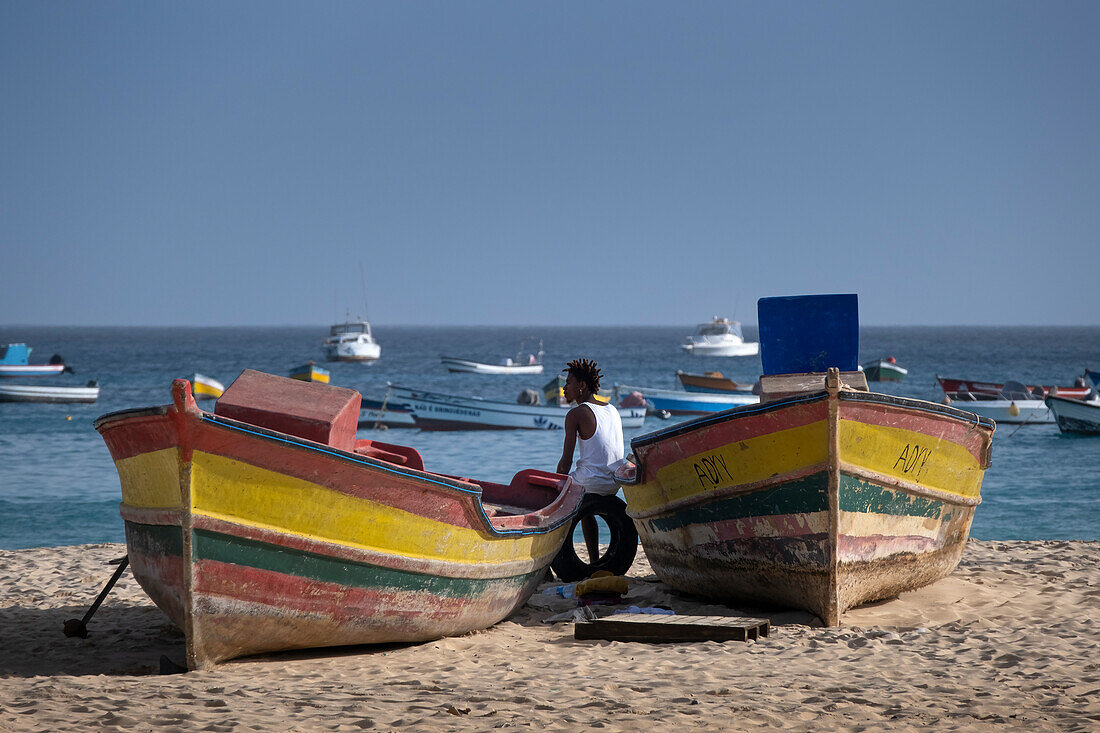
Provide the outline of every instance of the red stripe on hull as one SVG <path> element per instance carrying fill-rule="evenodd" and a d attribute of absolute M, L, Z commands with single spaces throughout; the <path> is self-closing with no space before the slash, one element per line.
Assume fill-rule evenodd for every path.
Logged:
<path fill-rule="evenodd" d="M 923 412 L 901 407 L 893 407 L 879 403 L 864 403 L 856 401 L 839 401 L 839 419 L 879 426 L 907 430 L 934 438 L 939 437 L 965 448 L 981 464 L 985 432 L 974 430 L 974 422 L 968 423 L 960 419 L 931 412 Z"/>
<path fill-rule="evenodd" d="M 113 459 L 117 461 L 143 454 L 178 447 L 177 430 L 167 415 L 132 416 L 105 425 L 102 430 L 102 436 Z"/>
<path fill-rule="evenodd" d="M 711 522 L 706 525 L 707 531 L 712 531 L 716 539 L 722 541 L 761 537 L 776 539 L 783 537 L 797 537 L 810 535 L 820 531 L 810 527 L 805 514 L 788 514 L 784 515 L 769 515 L 765 517 L 741 518 Z M 772 530 L 765 534 L 758 533 L 758 529 Z"/>
<path fill-rule="evenodd" d="M 444 597 L 417 591 L 352 587 L 256 568 L 209 560 L 196 561 L 193 591 L 196 597 L 220 598 L 268 606 L 277 614 L 309 614 L 320 615 L 340 621 L 351 621 L 375 615 L 389 619 L 452 619 L 462 616 L 466 610 L 476 607 L 505 614 L 515 606 L 517 586 L 506 579 L 500 582 L 500 593 L 488 593 L 475 597 Z"/>

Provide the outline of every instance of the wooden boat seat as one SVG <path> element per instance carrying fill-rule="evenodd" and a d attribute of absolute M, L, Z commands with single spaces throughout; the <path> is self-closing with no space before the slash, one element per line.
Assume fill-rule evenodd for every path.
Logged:
<path fill-rule="evenodd" d="M 824 390 L 826 373 L 822 372 L 774 375 L 765 375 L 760 378 L 761 392 L 761 403 L 768 402 L 804 393 Z M 859 371 L 845 371 L 839 373 L 842 389 L 861 391 L 869 391 L 868 385 L 865 374 Z"/>
<path fill-rule="evenodd" d="M 424 470 L 423 461 L 418 451 L 410 447 L 370 440 L 355 440 L 354 452 L 360 455 L 418 470 Z"/>

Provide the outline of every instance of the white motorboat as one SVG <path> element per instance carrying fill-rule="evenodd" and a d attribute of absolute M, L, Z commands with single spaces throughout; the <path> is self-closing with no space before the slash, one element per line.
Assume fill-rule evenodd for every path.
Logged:
<path fill-rule="evenodd" d="M 1045 401 L 1062 433 L 1100 434 L 1100 399 L 1094 395 L 1092 399 L 1088 400 L 1069 399 L 1056 396 L 1048 395 Z"/>
<path fill-rule="evenodd" d="M 416 426 L 426 431 L 524 429 L 563 430 L 569 406 L 506 402 L 459 396 L 413 389 L 391 384 L 387 399 L 404 405 L 411 409 Z M 645 419 L 646 407 L 618 408 L 623 428 L 628 429 L 641 427 Z"/>
<path fill-rule="evenodd" d="M 380 358 L 381 347 L 373 338 L 369 322 L 362 320 L 333 325 L 330 330 L 330 335 L 323 341 L 323 349 L 326 359 L 330 361 L 373 361 Z"/>
<path fill-rule="evenodd" d="M 1030 391 L 1027 386 L 1017 381 L 1008 381 L 1003 384 L 1000 394 L 964 390 L 945 393 L 945 403 L 1003 424 L 1053 424 L 1056 420 L 1044 401 L 1043 390 L 1040 386 Z"/>
<path fill-rule="evenodd" d="M 686 339 L 681 348 L 696 356 L 753 356 L 759 354 L 759 342 L 745 342 L 740 322 L 715 316 L 711 322 L 699 325 L 694 335 Z"/>
<path fill-rule="evenodd" d="M 94 403 L 98 398 L 100 388 L 94 380 L 89 382 L 84 386 L 48 386 L 0 384 L 0 402 L 72 403 Z"/>

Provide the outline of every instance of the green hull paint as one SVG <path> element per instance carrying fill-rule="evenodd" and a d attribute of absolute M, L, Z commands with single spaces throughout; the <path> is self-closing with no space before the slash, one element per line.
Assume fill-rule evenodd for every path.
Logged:
<path fill-rule="evenodd" d="M 917 496 L 911 496 L 899 490 L 885 488 L 849 475 L 840 474 L 839 509 L 846 512 L 923 517 L 934 519 L 941 519 L 945 503 L 938 500 Z"/>
<path fill-rule="evenodd" d="M 471 598 L 504 588 L 521 587 L 532 577 L 532 573 L 492 579 L 448 578 L 364 564 L 204 530 L 195 530 L 193 534 L 193 550 L 195 561 L 208 560 L 281 573 L 303 579 L 352 587 L 421 592 L 448 598 Z"/>
<path fill-rule="evenodd" d="M 645 520 L 654 531 L 661 532 L 674 530 L 686 526 L 765 516 L 817 513 L 828 510 L 827 492 L 828 488 L 828 473 L 820 472 L 766 489 L 738 496 L 708 501 L 705 493 L 696 495 L 698 503 L 678 509 L 667 515 Z"/>

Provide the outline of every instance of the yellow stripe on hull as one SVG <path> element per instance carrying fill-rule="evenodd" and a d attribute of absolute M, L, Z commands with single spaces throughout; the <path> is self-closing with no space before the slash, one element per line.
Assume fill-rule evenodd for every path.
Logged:
<path fill-rule="evenodd" d="M 978 498 L 984 471 L 979 462 L 965 447 L 945 439 L 938 439 L 925 433 L 841 419 L 838 426 L 839 453 L 841 461 L 907 482 L 968 498 Z"/>
<path fill-rule="evenodd" d="M 344 494 L 307 481 L 216 455 L 194 451 L 191 471 L 193 508 L 196 514 L 253 527 L 278 531 L 287 535 L 416 559 L 442 561 L 461 564 L 498 563 L 541 557 L 556 550 L 568 525 L 553 532 L 496 539 L 485 533 L 436 521 L 402 510 Z"/>
<path fill-rule="evenodd" d="M 142 508 L 178 508 L 182 506 L 179 453 L 178 448 L 172 447 L 117 460 L 115 463 L 120 479 L 123 503 L 132 506 Z"/>
<path fill-rule="evenodd" d="M 861 512 L 840 511 L 838 519 L 838 534 L 856 537 L 892 537 L 905 536 L 935 539 L 942 536 L 948 523 L 945 518 L 935 518 Z M 954 508 L 960 515 L 973 509 Z"/>
<path fill-rule="evenodd" d="M 707 492 L 762 481 L 773 476 L 785 476 L 804 468 L 825 463 L 828 451 L 828 436 L 827 421 L 821 420 L 806 425 L 779 431 L 713 448 L 676 461 L 657 470 L 656 481 L 622 487 L 632 514 L 641 513 L 658 506 Z"/>

